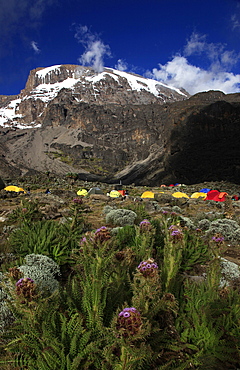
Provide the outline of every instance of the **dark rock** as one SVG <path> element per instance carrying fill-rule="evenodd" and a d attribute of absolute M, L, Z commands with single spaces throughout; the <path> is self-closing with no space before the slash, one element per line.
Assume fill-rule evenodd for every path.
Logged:
<path fill-rule="evenodd" d="M 178 182 L 188 184 L 206 181 L 228 181 L 240 184 L 240 167 L 239 163 L 240 149 L 239 143 L 240 125 L 240 94 L 225 94 L 219 91 L 211 91 L 197 94 L 187 99 L 162 86 L 158 97 L 150 96 L 148 92 L 131 90 L 127 79 L 114 77 L 111 71 L 99 85 L 92 85 L 86 77 L 93 76 L 93 72 L 87 68 L 68 65 L 41 75 L 41 68 L 31 72 L 26 88 L 20 95 L 21 99 L 17 110 L 24 115 L 20 120 L 24 124 L 29 124 L 34 121 L 31 129 L 2 128 L 0 134 L 0 175 L 3 179 L 20 177 L 27 174 L 48 172 L 57 176 L 63 176 L 69 173 L 77 173 L 79 180 L 112 184 L 116 183 L 156 186 Z M 51 100 L 46 104 L 40 99 L 31 98 L 32 90 L 42 83 L 53 84 L 69 77 L 76 78 L 76 72 L 85 80 L 84 84 L 78 83 L 75 89 L 63 89 Z M 98 87 L 98 93 L 94 95 L 92 91 Z M 41 128 L 33 128 L 37 124 L 41 124 Z M 1 97 L 2 105 L 6 101 Z"/>

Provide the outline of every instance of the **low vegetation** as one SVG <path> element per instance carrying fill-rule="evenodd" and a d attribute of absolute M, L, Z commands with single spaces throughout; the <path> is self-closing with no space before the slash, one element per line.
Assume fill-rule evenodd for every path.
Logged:
<path fill-rule="evenodd" d="M 233 238 L 238 242 L 238 221 L 225 218 L 223 209 L 218 209 L 220 215 L 209 217 L 202 210 L 201 217 L 184 215 L 180 204 L 162 205 L 156 201 L 142 202 L 133 199 L 108 205 L 100 201 L 89 208 L 89 200 L 77 196 L 68 199 L 68 212 L 66 216 L 48 220 L 40 201 L 26 198 L 13 210 L 2 228 L 6 236 L 1 246 L 0 307 L 0 354 L 0 369 L 53 370 L 76 370 L 81 369 L 98 370 L 219 369 L 238 369 L 240 365 L 240 297 L 238 268 L 234 269 L 224 257 L 228 244 Z"/>

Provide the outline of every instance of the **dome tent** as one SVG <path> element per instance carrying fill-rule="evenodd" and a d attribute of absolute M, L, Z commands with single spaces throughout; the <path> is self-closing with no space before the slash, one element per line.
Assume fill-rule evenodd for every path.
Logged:
<path fill-rule="evenodd" d="M 89 192 L 85 189 L 81 189 L 77 191 L 77 195 L 82 196 L 86 196 L 88 193 Z"/>
<path fill-rule="evenodd" d="M 98 187 L 93 187 L 88 191 L 88 195 L 95 194 L 104 194 L 102 190 Z"/>
<path fill-rule="evenodd" d="M 24 193 L 25 195 L 26 191 L 22 188 L 18 187 L 18 186 L 11 185 L 4 188 L 5 191 L 11 191 L 19 193 Z"/>
<path fill-rule="evenodd" d="M 155 194 L 151 191 L 144 191 L 146 192 L 142 193 L 141 198 L 155 198 Z"/>
<path fill-rule="evenodd" d="M 186 193 L 180 192 L 176 192 L 172 194 L 173 197 L 178 198 L 189 198 L 189 197 Z"/>
<path fill-rule="evenodd" d="M 192 199 L 196 199 L 201 198 L 202 200 L 206 198 L 207 197 L 207 193 L 201 192 L 196 192 L 192 194 L 191 197 Z"/>

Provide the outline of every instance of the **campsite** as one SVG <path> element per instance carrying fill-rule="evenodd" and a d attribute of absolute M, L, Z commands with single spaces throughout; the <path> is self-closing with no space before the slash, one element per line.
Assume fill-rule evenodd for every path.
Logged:
<path fill-rule="evenodd" d="M 240 365 L 240 270 L 240 214 L 239 185 L 225 182 L 193 184 L 160 184 L 156 187 L 99 183 L 46 175 L 41 177 L 27 177 L 6 182 L 0 191 L 1 265 L 0 281 L 1 285 L 0 306 L 0 368 L 8 370 L 81 369 L 203 369 L 238 369 Z"/>

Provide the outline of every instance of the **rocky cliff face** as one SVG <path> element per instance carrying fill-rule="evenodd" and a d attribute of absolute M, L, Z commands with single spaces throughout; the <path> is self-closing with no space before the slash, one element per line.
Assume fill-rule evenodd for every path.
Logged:
<path fill-rule="evenodd" d="M 17 98 L 1 100 L 0 121 L 2 125 L 0 140 L 0 152 L 1 157 L 0 176 L 4 177 L 8 172 L 5 166 L 9 165 L 9 177 L 17 170 L 16 174 L 24 174 L 29 171 L 52 172 L 61 175 L 71 172 L 78 173 L 81 178 L 112 182 L 118 181 L 153 186 L 162 183 L 178 182 L 191 183 L 207 181 L 227 180 L 240 183 L 240 167 L 238 159 L 240 154 L 239 138 L 240 110 L 240 94 L 226 95 L 220 92 L 201 93 L 191 97 L 184 91 L 173 89 L 143 77 L 108 69 L 101 74 L 95 74 L 91 69 L 78 66 L 67 65 L 41 69 L 37 69 L 31 72 L 25 88 Z"/>
<path fill-rule="evenodd" d="M 186 91 L 169 87 L 156 81 L 137 75 L 106 68 L 102 73 L 96 73 L 93 69 L 85 67 L 73 65 L 59 65 L 46 68 L 38 68 L 31 71 L 25 87 L 18 96 L 10 98 L 4 96 L 0 97 L 0 125 L 6 127 L 24 127 L 28 128 L 33 127 L 40 127 L 47 107 L 52 100 L 58 97 L 58 94 L 64 89 L 66 94 L 70 99 L 74 98 L 77 103 L 85 102 L 85 103 L 98 105 L 111 104 L 121 105 L 134 104 L 134 105 L 151 103 L 162 104 L 186 99 L 190 96 Z"/>

